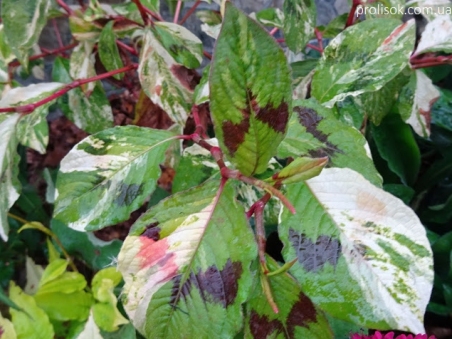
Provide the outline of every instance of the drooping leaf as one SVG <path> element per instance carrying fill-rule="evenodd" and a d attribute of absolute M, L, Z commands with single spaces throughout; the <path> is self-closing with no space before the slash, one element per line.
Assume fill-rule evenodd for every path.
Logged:
<path fill-rule="evenodd" d="M 193 189 L 176 194 L 160 203 L 140 217 L 133 227 L 120 252 L 118 268 L 125 280 L 124 292 L 126 296 L 124 306 L 134 326 L 148 338 L 231 338 L 242 328 L 241 305 L 248 297 L 253 282 L 253 275 L 250 266 L 257 256 L 257 249 L 253 234 L 246 220 L 243 207 L 234 200 L 235 193 L 231 184 L 227 183 L 219 197 L 219 180 L 212 180 Z"/>
<path fill-rule="evenodd" d="M 196 85 L 193 76 L 187 68 L 177 62 L 160 42 L 151 29 L 147 29 L 144 34 L 143 46 L 140 57 L 140 63 L 138 71 L 140 82 L 144 91 L 152 101 L 164 109 L 171 119 L 180 126 L 185 126 L 186 120 L 190 111 L 192 100 L 192 93 Z"/>
<path fill-rule="evenodd" d="M 18 177 L 18 167 L 20 159 L 16 151 L 18 143 L 17 136 L 15 131 L 16 125 L 21 115 L 17 113 L 13 113 L 11 114 L 0 114 L 0 191 L 0 236 L 4 241 L 8 240 L 9 225 L 7 218 L 7 213 L 17 199 L 19 198 L 21 187 Z"/>
<path fill-rule="evenodd" d="M 440 95 L 440 93 L 432 83 L 431 79 L 426 76 L 422 71 L 416 70 L 412 75 L 409 82 L 402 90 L 398 100 L 398 110 L 404 121 L 411 125 L 415 132 L 419 135 L 425 137 L 430 136 L 430 112 L 433 105 Z"/>
<path fill-rule="evenodd" d="M 417 178 L 421 162 L 421 156 L 419 148 L 409 126 L 403 122 L 400 116 L 395 114 L 390 114 L 384 118 L 379 126 L 371 125 L 372 136 L 375 143 L 382 158 L 386 160 L 390 169 L 399 176 L 404 184 L 412 186 Z"/>
<path fill-rule="evenodd" d="M 120 56 L 118 47 L 116 43 L 116 38 L 115 34 L 113 30 L 113 21 L 110 21 L 103 29 L 99 38 L 98 47 L 99 57 L 105 67 L 107 71 L 112 71 L 124 67 Z M 114 75 L 114 77 L 119 80 L 123 78 L 123 73 Z"/>
<path fill-rule="evenodd" d="M 1 5 L 2 20 L 4 27 L 4 31 L 10 47 L 22 65 L 26 68 L 28 67 L 28 56 L 29 50 L 37 42 L 42 30 L 46 24 L 47 18 L 46 16 L 51 4 L 51 0 L 4 0 Z"/>
<path fill-rule="evenodd" d="M 288 133 L 278 149 L 277 155 L 282 158 L 303 156 L 320 157 L 328 156 L 330 160 L 330 165 L 337 167 L 347 167 L 359 172 L 377 186 L 381 186 L 381 178 L 376 170 L 371 158 L 367 143 L 364 137 L 355 129 L 338 120 L 332 111 L 326 108 L 312 100 L 296 100 L 294 103 L 294 113 L 289 123 Z"/>
<path fill-rule="evenodd" d="M 270 178 L 265 181 L 272 182 L 280 182 L 285 184 L 289 184 L 307 180 L 318 175 L 329 160 L 328 157 L 316 158 L 301 157 L 297 158 L 284 168 L 278 173 L 275 174 Z"/>
<path fill-rule="evenodd" d="M 271 36 L 260 26 L 237 9 L 228 1 L 221 32 L 217 42 L 211 68 L 210 79 L 210 107 L 216 135 L 223 151 L 231 162 L 245 175 L 263 172 L 267 167 L 267 163 L 274 154 L 278 145 L 284 137 L 291 112 L 291 81 L 287 61 L 282 51 Z"/>
<path fill-rule="evenodd" d="M 284 19 L 283 26 L 285 41 L 287 45 L 293 52 L 298 53 L 302 52 L 308 42 L 313 35 L 316 22 L 316 11 L 315 2 L 311 0 L 285 0 L 283 5 Z"/>
<path fill-rule="evenodd" d="M 93 135 L 83 140 L 72 149 L 66 157 L 62 160 L 56 186 L 58 196 L 55 203 L 54 218 L 64 222 L 71 228 L 81 231 L 96 230 L 125 220 L 129 217 L 130 213 L 138 208 L 155 188 L 160 172 L 159 164 L 163 162 L 166 149 L 170 146 L 174 136 L 171 132 L 131 126 L 108 129 Z"/>
<path fill-rule="evenodd" d="M 302 183 L 287 186 L 287 197 L 300 213 L 293 215 L 285 209 L 282 213 L 279 234 L 284 246 L 283 255 L 287 263 L 297 257 L 297 263 L 291 268 L 291 272 L 303 286 L 303 290 L 316 304 L 334 317 L 359 324 L 368 328 L 383 329 L 398 329 L 416 333 L 423 333 L 423 319 L 433 281 L 433 267 L 432 254 L 425 230 L 414 212 L 401 201 L 371 184 L 359 174 L 349 169 L 324 169 L 319 176 Z"/>
<path fill-rule="evenodd" d="M 153 35 L 177 63 L 191 69 L 199 67 L 203 56 L 203 48 L 201 40 L 184 27 L 173 23 L 163 22 L 156 22 L 152 28 Z"/>
<path fill-rule="evenodd" d="M 330 42 L 325 50 L 313 79 L 312 86 L 312 96 L 331 108 L 335 102 L 343 100 L 348 96 L 356 96 L 363 93 L 378 90 L 395 77 L 409 65 L 409 58 L 414 46 L 415 36 L 415 30 L 414 19 L 400 25 L 400 20 L 390 19 L 376 19 L 374 20 L 366 20 L 348 28 Z M 362 34 L 363 31 L 372 32 L 372 36 Z"/>
<path fill-rule="evenodd" d="M 12 301 L 26 312 L 19 311 L 11 308 L 10 313 L 12 317 L 12 322 L 16 331 L 17 338 L 42 339 L 54 339 L 54 331 L 48 317 L 44 311 L 37 306 L 35 300 L 30 296 L 25 294 L 12 280 L 10 283 L 9 294 Z"/>
<path fill-rule="evenodd" d="M 91 92 L 85 94 L 80 88 L 75 88 L 68 92 L 67 96 L 63 96 L 59 101 L 62 110 L 66 117 L 76 124 L 77 127 L 84 130 L 89 133 L 96 133 L 113 126 L 113 116 L 111 106 L 106 96 L 101 83 L 96 82 Z M 56 58 L 54 62 L 53 72 L 52 76 L 54 80 L 67 83 L 71 82 L 72 78 L 69 73 L 69 65 L 65 59 L 61 58 Z"/>
<path fill-rule="evenodd" d="M 244 338 L 264 339 L 269 338 L 301 338 L 324 339 L 333 338 L 332 332 L 324 315 L 302 291 L 300 287 L 294 279 L 288 273 L 284 273 L 270 277 L 269 276 L 270 286 L 275 302 L 280 310 L 279 314 L 274 313 L 267 300 L 260 284 L 256 284 L 256 286 L 247 305 L 247 310 L 245 318 L 245 334 Z M 267 263 L 270 271 L 275 271 L 279 267 L 273 259 L 267 256 Z"/>

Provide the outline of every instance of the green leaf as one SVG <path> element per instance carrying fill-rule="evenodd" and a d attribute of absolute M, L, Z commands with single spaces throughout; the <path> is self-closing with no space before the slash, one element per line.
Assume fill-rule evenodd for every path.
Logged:
<path fill-rule="evenodd" d="M 262 289 L 261 284 L 256 284 L 256 287 L 247 305 L 245 319 L 245 339 L 252 338 L 258 339 L 273 338 L 301 338 L 324 339 L 333 338 L 333 335 L 326 319 L 323 314 L 302 291 L 300 287 L 289 274 L 285 273 L 280 275 L 269 277 L 270 285 L 274 300 L 279 309 L 279 313 L 275 314 L 268 302 Z M 279 267 L 275 261 L 267 256 L 267 263 L 270 271 L 275 271 Z"/>
<path fill-rule="evenodd" d="M 330 160 L 330 165 L 337 167 L 348 167 L 360 173 L 377 186 L 381 186 L 381 178 L 376 170 L 372 161 L 366 140 L 359 131 L 338 120 L 335 116 L 332 111 L 315 102 L 315 100 L 298 100 L 294 101 L 294 113 L 289 123 L 289 128 L 286 137 L 278 148 L 277 156 L 283 158 L 291 157 L 308 156 L 319 157 L 328 156 Z"/>
<path fill-rule="evenodd" d="M 425 53 L 431 52 L 435 52 L 452 53 L 452 36 L 449 34 L 452 29 L 452 20 L 451 16 L 443 15 L 445 16 L 439 16 L 427 23 L 423 32 L 422 33 L 421 38 L 417 47 L 413 55 L 419 55 Z"/>
<path fill-rule="evenodd" d="M 175 138 L 171 132 L 131 126 L 126 126 L 105 130 L 88 137 L 75 146 L 62 161 L 56 185 L 58 196 L 55 203 L 54 218 L 64 222 L 72 229 L 82 231 L 99 229 L 128 219 L 131 212 L 141 206 L 145 200 L 155 188 L 160 174 L 159 164 L 163 162 L 166 150 Z"/>
<path fill-rule="evenodd" d="M 101 83 L 96 81 L 91 93 L 85 95 L 81 88 L 75 88 L 67 93 L 68 94 L 59 100 L 60 107 L 67 118 L 76 124 L 77 127 L 84 130 L 89 133 L 96 133 L 113 126 L 113 116 L 111 106 L 106 96 Z M 72 78 L 69 72 L 69 65 L 65 59 L 61 58 L 56 58 L 54 64 L 52 76 L 54 80 L 67 83 L 71 82 Z"/>
<path fill-rule="evenodd" d="M 413 211 L 401 201 L 373 185 L 357 173 L 349 169 L 323 169 L 320 175 L 303 183 L 288 185 L 286 196 L 296 208 L 298 214 L 294 215 L 284 209 L 279 227 L 279 236 L 284 244 L 283 255 L 286 262 L 297 259 L 297 263 L 290 270 L 303 287 L 303 291 L 314 303 L 334 317 L 374 329 L 396 329 L 417 333 L 424 332 L 423 319 L 433 283 L 433 265 L 432 254 L 425 229 Z"/>
<path fill-rule="evenodd" d="M 103 339 L 135 339 L 137 338 L 136 331 L 132 324 L 130 322 L 129 324 L 122 326 L 121 327 L 119 331 L 111 333 L 105 332 L 102 333 L 102 335 Z"/>
<path fill-rule="evenodd" d="M 37 295 L 42 295 L 50 293 L 55 293 L 59 292 L 68 294 L 82 290 L 86 287 L 87 283 L 83 275 L 77 272 L 65 272 L 60 276 L 54 279 L 45 283 L 41 283 L 41 284 L 38 290 Z"/>
<path fill-rule="evenodd" d="M 37 42 L 42 30 L 45 25 L 47 20 L 46 16 L 51 4 L 51 0 L 3 0 L 1 6 L 2 21 L 4 26 L 4 31 L 10 47 L 22 65 L 28 69 L 28 55 L 29 49 L 33 47 Z"/>
<path fill-rule="evenodd" d="M 116 37 L 113 28 L 113 21 L 110 21 L 103 29 L 99 38 L 98 47 L 99 57 L 102 63 L 105 67 L 107 71 L 112 71 L 123 67 L 123 63 L 121 59 L 116 41 Z M 121 80 L 123 76 L 123 73 L 114 75 L 114 78 Z"/>
<path fill-rule="evenodd" d="M 210 65 L 208 65 L 204 68 L 202 77 L 199 83 L 196 87 L 194 91 L 194 104 L 197 105 L 201 105 L 201 104 L 209 101 L 210 94 L 209 89 L 209 81 Z"/>
<path fill-rule="evenodd" d="M 331 108 L 335 102 L 344 100 L 348 96 L 356 96 L 363 93 L 378 90 L 395 77 L 409 65 L 409 58 L 414 46 L 415 36 L 415 30 L 414 19 L 400 25 L 400 20 L 390 19 L 377 19 L 373 20 L 366 20 L 348 28 L 329 43 L 321 59 L 312 83 L 312 96 Z M 372 37 L 362 33 L 363 31 L 372 33 Z"/>
<path fill-rule="evenodd" d="M 289 184 L 307 180 L 318 175 L 322 170 L 328 161 L 328 157 L 320 158 L 315 158 L 301 157 L 296 159 L 278 173 L 274 174 L 271 178 L 264 180 L 271 183 L 280 181 L 285 184 Z"/>
<path fill-rule="evenodd" d="M 94 319 L 99 328 L 105 331 L 109 332 L 113 332 L 118 330 L 120 326 L 129 323 L 127 319 L 123 317 L 116 307 L 116 299 L 113 293 L 114 292 L 110 292 L 114 301 L 109 303 L 96 303 L 92 308 Z"/>
<path fill-rule="evenodd" d="M 44 271 L 41 278 L 40 285 L 41 286 L 45 285 L 45 284 L 54 280 L 61 276 L 66 270 L 68 265 L 67 261 L 63 259 L 58 259 L 49 264 Z"/>
<path fill-rule="evenodd" d="M 19 339 L 54 339 L 54 331 L 48 317 L 45 312 L 36 305 L 36 303 L 32 297 L 27 295 L 17 286 L 11 280 L 10 285 L 9 294 L 12 301 L 18 305 L 22 309 L 26 310 L 27 313 L 10 308 L 10 313 L 12 317 L 12 322 L 16 331 L 17 337 Z"/>
<path fill-rule="evenodd" d="M 141 2 L 144 6 L 148 8 L 152 11 L 156 13 L 159 13 L 160 11 L 160 1 L 158 0 L 141 0 Z"/>
<path fill-rule="evenodd" d="M 412 75 L 408 84 L 404 86 L 400 94 L 397 105 L 398 111 L 404 121 L 411 125 L 415 132 L 420 136 L 427 137 L 430 135 L 430 112 L 434 103 L 439 98 L 440 93 L 432 83 L 431 79 L 426 76 L 422 71 L 416 70 Z"/>
<path fill-rule="evenodd" d="M 284 24 L 284 13 L 278 8 L 267 8 L 257 12 L 255 15 L 257 21 L 264 25 L 274 27 L 282 28 Z M 221 21 L 217 23 L 221 23 Z"/>
<path fill-rule="evenodd" d="M 69 254 L 80 257 L 88 266 L 94 270 L 99 270 L 114 263 L 119 252 L 122 243 L 123 242 L 117 239 L 107 242 L 99 239 L 91 232 L 81 232 L 75 231 L 69 228 L 64 224 L 54 219 L 53 218 L 51 225 L 52 230 L 61 242 L 63 246 Z"/>
<path fill-rule="evenodd" d="M 18 311 L 23 311 L 20 307 L 9 298 L 8 297 L 5 293 L 3 289 L 3 288 L 0 287 L 0 302 L 4 304 L 9 307 Z M 0 315 L 1 317 L 1 313 Z"/>
<path fill-rule="evenodd" d="M 384 118 L 379 126 L 371 125 L 372 136 L 375 143 L 382 158 L 386 160 L 390 169 L 399 176 L 405 185 L 412 186 L 416 181 L 420 167 L 421 159 L 420 151 L 413 135 L 410 127 L 404 123 L 399 115 L 391 114 Z"/>
<path fill-rule="evenodd" d="M 122 280 L 122 277 L 115 267 L 109 267 L 101 270 L 96 273 L 92 280 L 92 285 L 93 293 L 97 299 L 100 299 L 95 295 L 97 295 L 97 291 L 102 284 L 102 280 L 105 279 L 111 280 L 112 282 L 113 287 L 117 286 Z"/>
<path fill-rule="evenodd" d="M 323 38 L 333 39 L 334 38 L 341 33 L 346 25 L 347 18 L 349 14 L 350 13 L 343 13 L 343 14 L 336 17 L 332 20 L 330 21 L 326 27 L 321 26 L 316 28 L 321 32 Z"/>
<path fill-rule="evenodd" d="M 431 110 L 431 123 L 441 127 L 448 130 L 448 131 L 452 131 L 452 91 L 445 89 L 439 89 L 440 93 L 440 98 L 436 101 Z"/>
<path fill-rule="evenodd" d="M 220 180 L 212 180 L 193 189 L 176 194 L 163 201 L 140 217 L 134 225 L 120 252 L 118 267 L 125 280 L 124 293 L 124 307 L 135 327 L 148 338 L 232 338 L 242 327 L 242 305 L 247 299 L 254 280 L 254 274 L 250 266 L 257 256 L 257 248 L 253 234 L 247 222 L 244 209 L 234 198 L 235 194 L 232 185 L 228 182 L 221 193 Z"/>
<path fill-rule="evenodd" d="M 16 151 L 18 142 L 15 130 L 16 125 L 20 118 L 20 114 L 16 113 L 10 114 L 0 114 L 0 135 L 2 136 L 0 140 L 0 225 L 0 236 L 4 241 L 8 241 L 9 223 L 8 225 L 7 213 L 14 203 L 19 197 L 21 186 L 17 177 L 18 175 L 18 167 L 20 159 Z"/>
<path fill-rule="evenodd" d="M 37 305 L 53 320 L 64 321 L 72 320 L 83 321 L 88 318 L 90 309 L 94 301 L 92 297 L 89 293 L 82 291 L 78 291 L 70 293 L 53 292 L 42 294 L 38 294 L 34 296 Z"/>
<path fill-rule="evenodd" d="M 285 0 L 283 5 L 284 19 L 283 25 L 285 41 L 290 50 L 295 53 L 299 53 L 303 51 L 311 37 L 314 35 L 314 31 L 317 13 L 316 12 L 315 2 L 311 0 Z"/>
<path fill-rule="evenodd" d="M 177 63 L 191 69 L 199 67 L 203 57 L 203 48 L 201 40 L 184 27 L 173 23 L 165 22 L 155 22 L 151 29 L 155 37 Z"/>
<path fill-rule="evenodd" d="M 144 34 L 143 46 L 140 57 L 140 64 L 138 70 L 140 82 L 144 91 L 152 101 L 164 109 L 171 119 L 180 126 L 185 126 L 186 121 L 191 108 L 193 90 L 195 86 L 191 82 L 189 71 L 177 62 L 159 41 L 151 29 L 147 29 Z"/>
<path fill-rule="evenodd" d="M 289 70 L 286 58 L 283 52 L 273 39 L 261 26 L 234 7 L 230 2 L 226 2 L 226 10 L 221 32 L 217 42 L 211 68 L 210 79 L 210 107 L 215 129 L 215 134 L 218 139 L 223 152 L 234 165 L 245 175 L 263 172 L 267 167 L 268 162 L 275 153 L 277 147 L 284 137 L 291 112 L 291 82 Z"/>

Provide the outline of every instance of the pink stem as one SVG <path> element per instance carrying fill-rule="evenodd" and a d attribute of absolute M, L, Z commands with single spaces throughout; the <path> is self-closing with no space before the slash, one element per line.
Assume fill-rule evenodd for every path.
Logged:
<path fill-rule="evenodd" d="M 353 0 L 351 9 L 348 16 L 345 27 L 346 28 L 352 25 L 353 25 L 355 18 L 355 13 L 357 8 L 361 3 L 361 1 L 359 0 Z"/>
<path fill-rule="evenodd" d="M 324 49 L 323 44 L 323 37 L 321 32 L 316 28 L 314 29 L 315 33 L 319 46 L 319 47 L 321 51 L 322 54 Z"/>
<path fill-rule="evenodd" d="M 64 46 L 60 33 L 56 20 L 57 19 L 52 19 L 52 23 L 57 40 L 60 48 Z"/>
<path fill-rule="evenodd" d="M 179 25 L 181 25 L 191 16 L 198 6 L 200 4 L 201 0 L 197 0 L 195 4 L 190 8 L 184 16 L 179 22 Z"/>
<path fill-rule="evenodd" d="M 274 27 L 269 33 L 270 35 L 274 35 L 279 29 L 278 27 Z"/>
<path fill-rule="evenodd" d="M 139 54 L 138 51 L 134 48 L 126 44 L 119 40 L 116 40 L 117 45 L 123 49 L 136 56 L 140 55 Z"/>
<path fill-rule="evenodd" d="M 152 24 L 152 22 L 149 18 L 147 14 L 147 12 L 145 8 L 141 3 L 140 0 L 132 0 L 136 5 L 139 11 L 145 25 Z"/>
<path fill-rule="evenodd" d="M 305 45 L 310 48 L 320 52 L 321 53 L 323 53 L 323 49 L 317 46 L 310 44 Z"/>
<path fill-rule="evenodd" d="M 16 112 L 28 114 L 34 111 L 36 108 L 48 103 L 65 94 L 69 91 L 84 84 L 104 79 L 120 73 L 126 72 L 134 69 L 138 68 L 138 64 L 132 64 L 119 69 L 102 74 L 86 79 L 76 80 L 57 91 L 50 96 L 34 103 L 25 105 L 12 107 L 0 108 L 0 113 Z"/>
<path fill-rule="evenodd" d="M 78 42 L 75 42 L 71 44 L 54 50 L 47 51 L 43 53 L 36 55 L 31 56 L 29 59 L 31 62 L 31 60 L 35 60 L 40 58 L 52 55 L 60 54 L 62 52 L 66 50 L 71 49 L 78 45 Z M 8 66 L 12 67 L 16 67 L 20 65 L 19 61 L 15 60 L 11 62 L 10 62 Z"/>
<path fill-rule="evenodd" d="M 178 0 L 176 7 L 175 13 L 174 16 L 173 23 L 177 23 L 178 21 L 178 20 L 180 13 L 182 5 L 182 1 L 180 0 Z"/>
<path fill-rule="evenodd" d="M 71 8 L 65 3 L 64 2 L 63 0 L 56 0 L 59 6 L 63 8 L 67 13 L 69 16 L 73 15 L 73 12 Z"/>

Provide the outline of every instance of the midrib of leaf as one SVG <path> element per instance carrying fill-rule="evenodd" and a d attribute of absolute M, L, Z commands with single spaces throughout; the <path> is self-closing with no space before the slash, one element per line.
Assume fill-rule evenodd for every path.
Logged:
<path fill-rule="evenodd" d="M 138 158 L 142 156 L 144 155 L 142 154 L 148 153 L 154 148 L 164 143 L 169 141 L 178 139 L 179 137 L 180 136 L 175 136 L 161 141 L 147 149 L 139 154 L 126 164 L 118 169 L 110 178 L 113 177 L 119 172 L 129 166 Z M 87 194 L 94 190 L 110 179 L 107 178 L 104 180 L 79 196 L 73 199 L 74 201 L 78 201 Z"/>
<path fill-rule="evenodd" d="M 201 244 L 207 230 L 208 225 L 215 211 L 225 187 L 226 183 L 222 181 L 215 197 L 214 198 L 211 211 L 206 221 L 206 225 L 197 245 L 196 244 L 195 248 L 193 252 L 194 254 L 189 261 L 188 265 L 185 267 L 187 268 L 182 276 L 183 276 L 183 281 L 181 278 L 181 283 L 174 302 L 174 306 L 180 299 L 181 291 L 182 291 L 183 285 L 186 281 L 189 274 L 192 270 L 193 262 L 194 264 L 194 259 Z M 175 307 L 172 307 L 170 313 L 169 320 L 173 316 L 176 309 Z M 170 338 L 167 336 L 170 326 L 166 326 L 165 336 L 162 338 Z M 191 216 L 190 214 L 185 220 Z"/>

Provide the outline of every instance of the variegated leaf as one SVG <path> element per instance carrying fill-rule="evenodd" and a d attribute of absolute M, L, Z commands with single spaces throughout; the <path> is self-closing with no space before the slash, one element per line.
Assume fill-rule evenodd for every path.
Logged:
<path fill-rule="evenodd" d="M 72 79 L 85 79 L 96 75 L 95 66 L 94 67 L 95 60 L 93 52 L 94 43 L 87 41 L 85 41 L 76 46 L 73 51 L 70 58 L 70 62 L 69 73 Z M 91 82 L 81 87 L 85 93 L 92 91 L 96 83 L 97 82 Z"/>
<path fill-rule="evenodd" d="M 423 17 L 427 19 L 428 21 L 432 21 L 439 16 L 443 16 L 445 15 L 452 16 L 452 11 L 451 4 L 449 0 L 412 0 L 407 2 L 406 7 L 410 7 L 421 13 Z"/>
<path fill-rule="evenodd" d="M 140 82 L 145 92 L 152 101 L 164 109 L 172 120 L 180 126 L 185 126 L 186 120 L 190 111 L 194 86 L 188 80 L 189 76 L 188 71 L 185 67 L 176 62 L 174 59 L 156 37 L 151 29 L 147 29 L 144 35 L 144 42 L 140 58 L 140 64 L 138 69 Z"/>
<path fill-rule="evenodd" d="M 147 338 L 230 338 L 239 332 L 242 326 L 242 304 L 247 298 L 254 280 L 254 273 L 250 266 L 257 256 L 257 249 L 253 234 L 247 222 L 244 209 L 234 198 L 235 193 L 231 184 L 228 182 L 221 193 L 220 180 L 212 180 L 196 188 L 173 195 L 145 213 L 134 225 L 119 254 L 118 268 L 125 280 L 124 293 L 124 306 L 134 326 Z"/>
<path fill-rule="evenodd" d="M 113 21 L 110 21 L 103 29 L 100 36 L 98 46 L 99 57 L 101 60 L 107 71 L 112 71 L 123 67 L 123 65 L 117 44 L 116 43 L 116 38 L 115 34 L 113 30 Z M 114 77 L 119 80 L 123 78 L 123 73 L 114 75 Z"/>
<path fill-rule="evenodd" d="M 329 107 L 333 106 L 335 102 L 344 100 L 348 96 L 356 96 L 366 92 L 370 92 L 378 90 L 395 77 L 409 65 L 409 59 L 414 47 L 415 35 L 415 26 L 414 19 L 400 25 L 400 21 L 393 19 L 375 19 L 365 21 L 348 28 L 331 41 L 325 50 L 312 82 L 312 96 Z M 370 34 L 362 34 L 363 31 L 370 32 Z"/>
<path fill-rule="evenodd" d="M 62 161 L 56 184 L 56 190 L 57 198 L 55 203 L 54 218 L 66 223 L 70 227 L 78 231 L 95 230 L 126 220 L 130 213 L 138 208 L 155 188 L 160 172 L 159 164 L 163 162 L 166 150 L 175 138 L 171 132 L 131 126 L 127 126 L 104 130 L 85 139 L 75 146 Z"/>
<path fill-rule="evenodd" d="M 425 29 L 422 33 L 421 38 L 418 45 L 414 55 L 418 55 L 423 53 L 434 52 L 452 53 L 452 37 L 450 33 L 452 30 L 452 18 L 449 14 L 437 17 L 426 25 Z"/>
<path fill-rule="evenodd" d="M 437 88 L 433 85 L 431 79 L 420 70 L 416 70 L 412 75 L 410 81 L 402 90 L 398 100 L 398 109 L 404 121 L 412 126 L 414 131 L 420 136 L 427 137 L 430 135 L 430 113 L 433 105 L 439 97 L 440 93 Z"/>
<path fill-rule="evenodd" d="M 290 50 L 296 53 L 303 51 L 311 37 L 314 35 L 314 30 L 316 22 L 316 11 L 315 2 L 310 0 L 285 0 L 283 7 L 284 17 L 283 26 L 285 41 Z"/>
<path fill-rule="evenodd" d="M 247 305 L 245 323 L 245 339 L 265 339 L 269 338 L 288 339 L 300 338 L 321 339 L 326 339 L 333 338 L 333 334 L 324 315 L 302 291 L 298 283 L 287 273 L 281 274 L 269 277 L 269 283 L 275 302 L 279 309 L 278 315 L 272 310 L 260 284 L 256 284 L 255 289 Z M 279 268 L 277 263 L 271 258 L 267 256 L 267 263 L 270 270 L 274 271 Z"/>
<path fill-rule="evenodd" d="M 0 114 L 0 237 L 6 242 L 8 238 L 9 226 L 7 217 L 7 213 L 16 200 L 19 198 L 21 187 L 20 183 L 17 177 L 20 158 L 16 151 L 18 142 L 15 130 L 16 130 L 16 125 L 20 118 L 20 114 L 16 113 L 10 114 Z"/>
<path fill-rule="evenodd" d="M 12 50 L 22 65 L 26 68 L 28 67 L 28 57 L 29 51 L 37 42 L 42 30 L 47 22 L 47 13 L 51 4 L 51 0 L 3 0 L 1 4 L 1 11 L 5 34 Z"/>
<path fill-rule="evenodd" d="M 267 167 L 268 162 L 275 152 L 278 145 L 284 137 L 291 112 L 291 82 L 289 70 L 286 58 L 283 52 L 270 35 L 258 24 L 234 7 L 230 2 L 226 2 L 226 10 L 221 32 L 217 42 L 211 67 L 210 80 L 210 107 L 216 135 L 219 141 L 221 148 L 230 161 L 245 175 L 263 172 Z"/>
<path fill-rule="evenodd" d="M 279 229 L 279 235 L 284 244 L 283 256 L 287 262 L 296 258 L 297 262 L 290 270 L 303 287 L 303 291 L 320 307 L 334 317 L 353 322 L 365 327 L 379 329 L 398 329 L 415 333 L 424 333 L 423 319 L 433 282 L 433 263 L 431 249 L 423 226 L 414 212 L 400 200 L 369 183 L 360 174 L 348 169 L 331 168 L 325 170 L 318 176 L 304 183 L 288 185 L 286 196 L 300 213 L 294 215 L 285 209 L 282 213 Z"/>
<path fill-rule="evenodd" d="M 370 181 L 376 185 L 381 186 L 382 180 L 375 167 L 372 161 L 369 148 L 366 140 L 359 131 L 338 120 L 332 111 L 311 99 L 309 100 L 298 100 L 294 101 L 294 113 L 289 123 L 289 128 L 285 138 L 278 148 L 277 155 L 282 158 L 303 156 L 320 157 L 328 156 L 330 160 L 330 165 L 336 167 L 347 167 L 359 172 Z"/>

